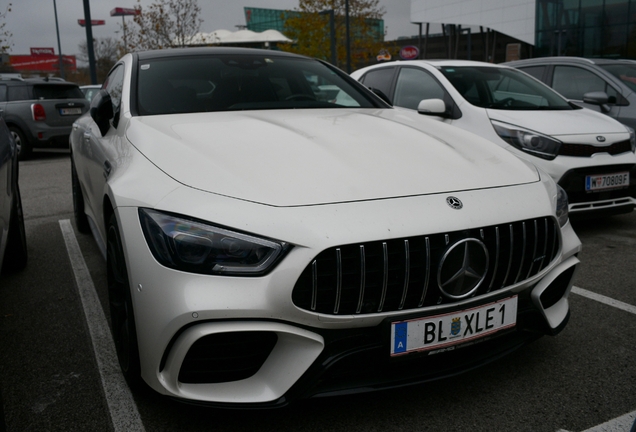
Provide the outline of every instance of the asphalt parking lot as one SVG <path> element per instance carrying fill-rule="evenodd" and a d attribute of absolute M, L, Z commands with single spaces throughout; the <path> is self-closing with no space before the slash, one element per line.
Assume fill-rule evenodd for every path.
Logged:
<path fill-rule="evenodd" d="M 0 431 L 99 431 L 201 431 L 205 430 L 322 431 L 598 431 L 605 430 L 628 431 L 636 416 L 636 213 L 573 224 L 583 243 L 580 266 L 570 298 L 571 320 L 558 337 L 545 337 L 488 366 L 452 378 L 420 386 L 363 395 L 303 401 L 289 407 L 272 411 L 224 411 L 182 404 L 144 390 L 130 393 L 116 367 L 106 317 L 102 305 L 106 305 L 105 262 L 90 236 L 78 234 L 73 226 L 69 158 L 66 152 L 38 153 L 33 160 L 21 163 L 21 187 L 28 239 L 29 265 L 20 274 L 0 276 L 0 408 Z"/>

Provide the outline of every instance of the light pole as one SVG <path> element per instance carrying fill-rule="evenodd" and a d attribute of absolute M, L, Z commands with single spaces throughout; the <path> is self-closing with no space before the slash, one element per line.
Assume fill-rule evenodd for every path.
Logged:
<path fill-rule="evenodd" d="M 58 45 L 59 61 L 60 75 L 62 79 L 65 79 L 65 76 L 63 64 L 63 57 L 61 47 L 59 28 L 56 4 L 56 0 L 53 0 L 54 6 L 54 11 L 56 27 L 57 41 Z"/>
<path fill-rule="evenodd" d="M 92 29 L 92 24 L 90 10 L 89 0 L 83 0 L 84 11 L 86 26 L 87 47 L 87 51 L 89 63 L 90 75 L 91 80 L 91 84 L 97 84 L 96 68 L 93 42 Z"/>
<path fill-rule="evenodd" d="M 331 61 L 332 65 L 337 66 L 336 40 L 335 33 L 335 21 L 334 12 L 333 8 L 328 10 L 319 11 L 319 15 L 329 15 L 330 23 L 330 41 Z"/>
<path fill-rule="evenodd" d="M 351 64 L 350 41 L 350 30 L 349 7 L 349 0 L 346 0 L 345 7 L 345 12 L 346 16 L 345 20 L 346 24 L 346 53 L 347 69 L 347 73 L 350 74 L 351 72 Z"/>

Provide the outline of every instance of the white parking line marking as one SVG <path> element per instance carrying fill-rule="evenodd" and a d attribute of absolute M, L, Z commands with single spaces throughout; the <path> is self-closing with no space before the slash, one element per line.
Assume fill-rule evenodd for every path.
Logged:
<path fill-rule="evenodd" d="M 571 292 L 582 296 L 599 302 L 622 310 L 636 315 L 636 306 L 631 305 L 617 300 L 576 287 L 572 287 Z"/>
<path fill-rule="evenodd" d="M 69 220 L 60 220 L 59 222 L 75 277 L 90 334 L 106 400 L 109 408 L 113 426 L 115 432 L 146 431 L 131 393 L 120 370 L 114 345 L 107 321 L 73 229 Z"/>
<path fill-rule="evenodd" d="M 634 424 L 636 420 L 636 410 L 620 417 L 613 419 L 607 422 L 593 427 L 586 430 L 582 432 L 629 432 Z M 569 432 L 566 430 L 562 429 L 556 432 Z"/>

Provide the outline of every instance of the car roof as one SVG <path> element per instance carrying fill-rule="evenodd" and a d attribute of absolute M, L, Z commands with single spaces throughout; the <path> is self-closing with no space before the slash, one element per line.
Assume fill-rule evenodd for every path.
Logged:
<path fill-rule="evenodd" d="M 135 53 L 139 60 L 143 60 L 167 58 L 171 58 L 185 56 L 216 55 L 256 55 L 272 57 L 310 58 L 286 52 L 261 49 L 232 47 L 202 47 L 200 48 L 179 48 L 160 50 L 143 51 Z"/>
<path fill-rule="evenodd" d="M 596 65 L 619 64 L 636 64 L 636 61 L 627 59 L 592 58 L 588 58 L 567 56 L 554 56 L 552 57 L 543 57 L 530 59 L 526 59 L 503 63 L 506 65 L 515 66 L 520 65 L 543 64 L 566 63 L 579 64 Z"/>

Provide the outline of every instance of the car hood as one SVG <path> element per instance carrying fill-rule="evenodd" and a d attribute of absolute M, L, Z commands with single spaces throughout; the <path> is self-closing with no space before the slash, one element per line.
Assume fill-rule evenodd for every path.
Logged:
<path fill-rule="evenodd" d="M 380 199 L 505 186 L 539 181 L 536 170 L 499 147 L 468 132 L 420 116 L 389 109 L 315 109 L 311 110 L 272 110 L 133 117 L 127 130 L 127 137 L 135 147 L 160 169 L 179 182 L 190 187 L 226 196 L 274 206 L 297 206 Z"/>
<path fill-rule="evenodd" d="M 490 119 L 496 120 L 525 128 L 544 134 L 552 136 L 578 135 L 585 134 L 600 134 L 623 133 L 627 132 L 625 127 L 615 120 L 608 116 L 584 108 L 580 109 L 563 111 L 556 110 L 548 111 L 520 111 L 496 110 L 488 109 L 486 110 Z"/>

